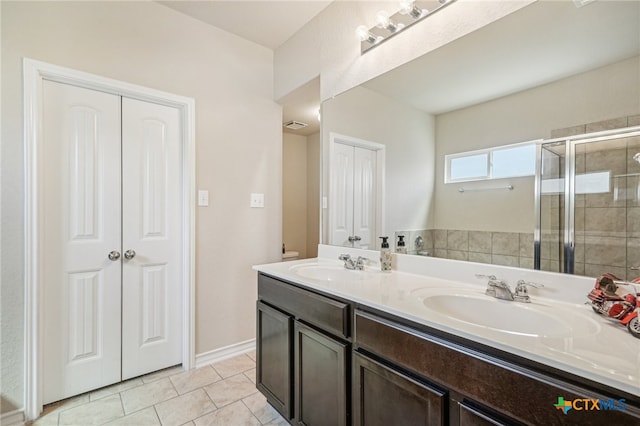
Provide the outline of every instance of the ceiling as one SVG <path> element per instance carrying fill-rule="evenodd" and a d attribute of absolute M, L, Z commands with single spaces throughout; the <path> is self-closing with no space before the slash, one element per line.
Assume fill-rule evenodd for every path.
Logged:
<path fill-rule="evenodd" d="M 158 2 L 172 9 L 261 45 L 270 49 L 275 50 L 331 3 L 331 1 L 323 0 L 290 0 L 286 1 L 272 0 L 237 0 L 233 1 L 219 0 L 173 0 L 167 1 L 159 0 Z"/>

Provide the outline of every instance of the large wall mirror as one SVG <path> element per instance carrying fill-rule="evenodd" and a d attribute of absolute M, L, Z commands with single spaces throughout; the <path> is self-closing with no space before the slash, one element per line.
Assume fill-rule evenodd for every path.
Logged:
<path fill-rule="evenodd" d="M 409 253 L 528 268 L 534 268 L 534 232 L 536 225 L 535 177 L 530 175 L 500 179 L 445 183 L 445 156 L 524 142 L 640 125 L 640 1 L 593 1 L 581 7 L 569 1 L 539 1 L 428 54 L 322 103 L 322 193 L 326 204 L 322 210 L 321 237 L 323 243 L 358 247 L 379 248 L 378 236 L 389 236 L 394 248 L 398 235 L 404 235 Z M 576 273 L 594 275 L 607 271 L 629 278 L 630 256 L 640 257 L 640 201 L 618 200 L 619 182 L 610 182 L 610 192 L 592 199 L 584 195 L 576 204 L 574 222 L 612 223 L 604 231 L 582 232 L 575 241 Z M 627 161 L 630 154 L 640 150 L 637 136 L 617 143 L 584 149 L 600 153 L 593 157 L 575 157 L 578 166 L 593 170 L 605 169 L 617 176 L 640 174 L 640 164 Z M 562 253 L 547 247 L 541 269 L 562 271 Z M 552 213 L 548 228 L 564 214 L 562 201 L 547 199 L 542 204 Z M 605 259 L 589 248 L 602 243 L 620 250 Z M 625 184 L 640 185 L 630 177 L 626 177 Z M 368 234 L 366 240 L 358 239 L 360 231 Z M 556 165 L 565 164 L 560 153 Z M 624 212 L 619 207 L 633 207 Z"/>

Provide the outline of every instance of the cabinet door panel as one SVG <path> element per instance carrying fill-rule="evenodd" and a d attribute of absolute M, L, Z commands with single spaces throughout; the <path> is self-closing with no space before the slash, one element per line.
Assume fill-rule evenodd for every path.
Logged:
<path fill-rule="evenodd" d="M 324 335 L 297 321 L 295 321 L 295 392 L 297 408 L 295 418 L 299 424 L 312 426 L 325 425 L 340 426 L 348 424 L 347 414 L 347 379 L 348 345 Z"/>
<path fill-rule="evenodd" d="M 394 424 L 411 425 L 445 425 L 446 393 L 418 382 L 406 376 L 360 354 L 355 352 L 353 364 L 353 413 L 354 425 L 381 426 Z"/>
<path fill-rule="evenodd" d="M 257 387 L 266 397 L 269 403 L 288 419 L 292 418 L 292 389 L 291 385 L 292 355 L 292 317 L 273 308 L 261 302 L 257 302 L 257 346 L 256 379 Z"/>

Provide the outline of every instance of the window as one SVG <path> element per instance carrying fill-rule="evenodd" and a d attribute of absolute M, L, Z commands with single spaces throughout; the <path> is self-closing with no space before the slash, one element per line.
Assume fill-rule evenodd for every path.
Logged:
<path fill-rule="evenodd" d="M 447 155 L 445 157 L 445 183 L 497 179 L 535 175 L 536 153 L 536 140 L 522 143 L 480 150 Z"/>

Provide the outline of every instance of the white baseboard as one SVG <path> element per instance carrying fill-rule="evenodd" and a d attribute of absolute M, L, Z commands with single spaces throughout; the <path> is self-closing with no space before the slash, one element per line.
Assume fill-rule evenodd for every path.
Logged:
<path fill-rule="evenodd" d="M 195 368 L 198 368 L 242 354 L 255 350 L 255 339 L 249 340 L 207 352 L 195 355 Z"/>
<path fill-rule="evenodd" d="M 24 410 L 15 410 L 10 412 L 0 414 L 0 425 L 7 426 L 21 426 L 25 424 Z"/>

